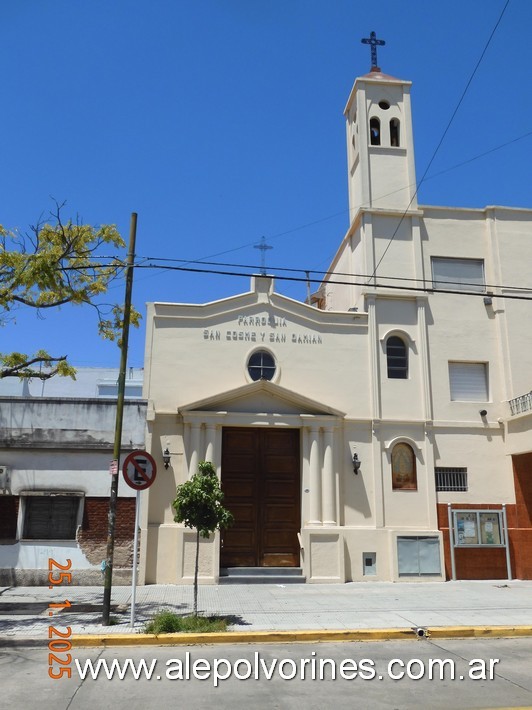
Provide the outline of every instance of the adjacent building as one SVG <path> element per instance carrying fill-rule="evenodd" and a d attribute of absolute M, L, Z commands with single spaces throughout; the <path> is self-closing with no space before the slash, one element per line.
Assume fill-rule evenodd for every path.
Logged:
<path fill-rule="evenodd" d="M 65 566 L 69 559 L 73 584 L 99 584 L 102 580 L 102 563 L 106 557 L 111 463 L 114 439 L 118 373 L 117 369 L 79 368 L 76 381 L 57 377 L 46 381 L 11 378 L 0 380 L 0 584 L 12 586 L 19 584 L 47 584 L 50 559 Z M 128 579 L 131 573 L 136 493 L 122 482 L 119 489 L 113 578 L 117 584 Z M 141 398 L 143 373 L 142 369 L 130 368 L 126 382 L 126 401 L 124 406 L 123 453 L 144 448 L 146 404 Z"/>

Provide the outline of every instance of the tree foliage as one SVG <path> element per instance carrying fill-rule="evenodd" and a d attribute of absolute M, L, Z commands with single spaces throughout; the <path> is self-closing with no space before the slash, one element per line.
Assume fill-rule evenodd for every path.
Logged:
<path fill-rule="evenodd" d="M 197 614 L 197 597 L 199 553 L 199 536 L 206 538 L 216 530 L 227 528 L 233 523 L 233 515 L 223 505 L 223 494 L 215 470 L 210 462 L 200 462 L 198 466 L 199 471 L 193 475 L 191 479 L 177 487 L 175 500 L 171 503 L 175 511 L 174 520 L 196 530 L 196 551 L 194 585 L 194 614 Z"/>
<path fill-rule="evenodd" d="M 28 307 L 40 312 L 67 304 L 92 306 L 97 316 L 99 334 L 106 339 L 119 341 L 123 320 L 123 310 L 121 306 L 105 303 L 102 299 L 112 282 L 121 275 L 125 265 L 119 257 L 100 255 L 103 247 L 110 252 L 126 246 L 115 225 L 94 226 L 71 220 L 63 221 L 61 213 L 64 205 L 56 203 L 55 210 L 49 213 L 49 221 L 40 221 L 24 234 L 0 226 L 0 325 L 4 325 L 13 319 L 13 312 L 20 307 Z M 33 354 L 19 353 L 0 354 L 0 377 L 18 376 L 23 378 L 36 377 L 46 380 L 56 374 L 74 376 L 75 371 L 68 363 L 65 355 L 53 356 L 42 350 Z M 131 325 L 139 326 L 140 314 L 132 308 Z"/>
<path fill-rule="evenodd" d="M 200 462 L 198 466 L 199 471 L 193 474 L 191 479 L 177 487 L 175 500 L 171 503 L 175 511 L 174 521 L 182 523 L 187 527 L 196 529 L 202 537 L 208 538 L 210 534 L 216 530 L 228 527 L 234 521 L 231 513 L 223 507 L 223 494 L 215 470 L 210 462 Z"/>

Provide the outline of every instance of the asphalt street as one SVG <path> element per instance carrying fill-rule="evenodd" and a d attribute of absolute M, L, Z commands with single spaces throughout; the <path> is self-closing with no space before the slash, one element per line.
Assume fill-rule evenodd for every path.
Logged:
<path fill-rule="evenodd" d="M 108 649 L 72 649 L 71 676 L 53 680 L 49 676 L 49 650 L 42 648 L 18 648 L 0 649 L 0 673 L 2 688 L 2 706 L 17 710 L 38 705 L 40 710 L 138 710 L 149 708 L 188 707 L 198 710 L 236 708 L 308 710 L 329 707 L 404 709 L 413 708 L 443 709 L 532 707 L 532 638 L 511 639 L 429 640 L 412 641 L 321 644 L 193 646 Z M 133 677 L 132 666 L 128 664 L 124 679 L 108 679 L 103 670 L 95 680 L 85 665 L 88 658 L 94 663 L 132 660 L 136 669 L 143 658 L 147 669 L 153 668 L 150 680 L 143 672 L 138 680 Z"/>

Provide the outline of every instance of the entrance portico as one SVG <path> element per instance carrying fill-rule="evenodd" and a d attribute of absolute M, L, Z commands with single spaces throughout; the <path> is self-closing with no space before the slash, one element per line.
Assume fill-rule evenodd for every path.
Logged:
<path fill-rule="evenodd" d="M 225 503 L 235 517 L 235 527 L 202 542 L 203 562 L 199 572 L 203 583 L 217 583 L 221 566 L 301 566 L 306 574 L 310 560 L 304 549 L 304 540 L 311 529 L 333 528 L 337 526 L 339 463 L 335 455 L 334 438 L 341 442 L 343 413 L 287 390 L 268 381 L 261 380 L 232 391 L 181 407 L 178 414 L 178 428 L 183 435 L 170 434 L 164 442 L 173 454 L 172 465 L 182 465 L 184 479 L 195 473 L 199 461 L 210 460 L 220 477 L 226 498 Z M 176 583 L 190 581 L 193 576 L 193 555 L 194 533 L 176 525 L 164 524 L 165 534 L 172 537 L 174 550 L 167 549 L 165 556 L 173 555 L 176 559 L 176 570 L 171 574 L 168 562 L 162 574 L 170 576 L 166 581 Z M 161 556 L 161 528 L 156 536 L 160 543 L 154 555 Z M 183 442 L 183 450 L 179 452 L 179 440 Z M 150 542 L 148 538 L 147 553 L 149 557 Z M 335 450 L 342 451 L 344 447 L 340 445 Z"/>

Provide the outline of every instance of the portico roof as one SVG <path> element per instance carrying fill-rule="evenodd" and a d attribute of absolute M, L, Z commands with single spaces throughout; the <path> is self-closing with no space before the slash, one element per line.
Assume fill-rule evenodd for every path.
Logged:
<path fill-rule="evenodd" d="M 272 413 L 277 412 L 285 414 L 290 413 L 318 415 L 326 415 L 345 418 L 345 413 L 330 406 L 307 397 L 266 380 L 259 380 L 231 390 L 221 392 L 204 399 L 189 403 L 178 408 L 178 412 L 183 414 L 198 410 L 203 411 L 235 411 L 259 413 L 265 412 Z"/>

